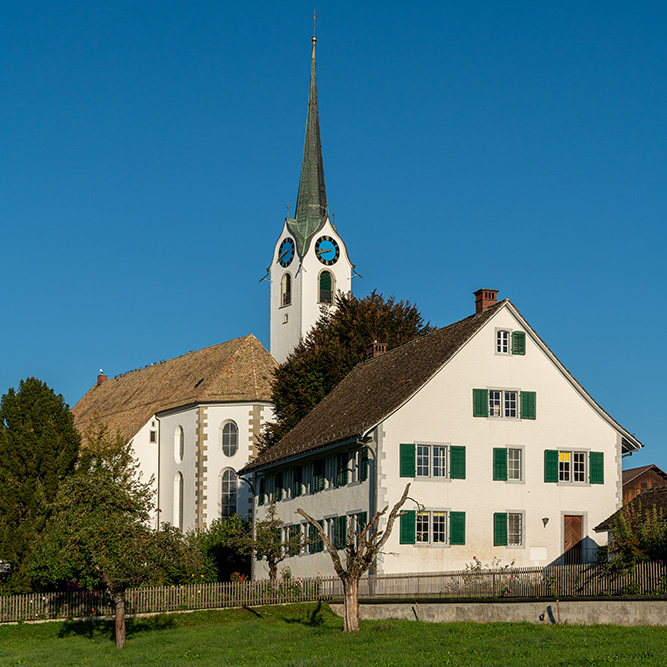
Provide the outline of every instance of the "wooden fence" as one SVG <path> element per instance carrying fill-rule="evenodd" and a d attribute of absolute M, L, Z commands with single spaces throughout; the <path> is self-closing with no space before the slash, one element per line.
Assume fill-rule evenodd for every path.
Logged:
<path fill-rule="evenodd" d="M 609 596 L 667 596 L 667 566 L 660 563 L 642 563 L 631 572 L 615 572 L 604 566 L 594 565 L 567 565 L 542 568 L 516 568 L 497 570 L 473 570 L 428 574 L 387 575 L 364 577 L 360 583 L 360 599 L 488 599 L 511 598 L 531 599 L 550 598 L 587 598 Z M 341 599 L 343 591 L 339 577 L 281 580 L 275 587 L 267 580 L 133 589 L 126 592 L 126 610 L 128 614 L 236 607 Z M 112 600 L 106 591 L 28 594 L 0 597 L 0 623 L 44 619 L 93 617 L 112 615 L 114 610 Z"/>

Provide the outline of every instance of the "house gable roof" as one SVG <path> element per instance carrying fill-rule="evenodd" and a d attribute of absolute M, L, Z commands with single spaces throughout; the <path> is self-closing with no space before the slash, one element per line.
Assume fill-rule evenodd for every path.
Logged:
<path fill-rule="evenodd" d="M 625 485 L 633 481 L 648 471 L 652 471 L 667 481 L 667 473 L 663 472 L 656 464 L 652 464 L 622 471 L 622 483 Z"/>
<path fill-rule="evenodd" d="M 298 424 L 282 439 L 243 468 L 239 474 L 245 474 L 262 467 L 338 442 L 361 438 L 408 400 L 428 381 L 501 309 L 508 308 L 557 368 L 592 407 L 621 434 L 624 452 L 641 448 L 641 443 L 618 424 L 581 386 L 534 331 L 507 298 L 482 311 L 429 334 L 415 339 L 378 357 L 360 363 Z"/>
<path fill-rule="evenodd" d="M 197 403 L 260 401 L 271 402 L 270 386 L 276 362 L 254 335 L 250 334 L 117 376 L 91 388 L 72 409 L 76 428 L 83 433 L 92 417 L 96 415 L 115 433 L 118 429 L 126 439 L 131 439 L 154 414 Z"/>
<path fill-rule="evenodd" d="M 439 370 L 505 303 L 501 302 L 479 313 L 464 319 L 358 364 L 314 409 L 281 440 L 246 466 L 241 474 L 268 463 L 338 441 L 360 437 L 405 402 Z"/>

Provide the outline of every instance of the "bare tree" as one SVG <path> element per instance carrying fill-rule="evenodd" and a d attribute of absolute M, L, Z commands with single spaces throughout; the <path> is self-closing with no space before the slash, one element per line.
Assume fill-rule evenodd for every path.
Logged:
<path fill-rule="evenodd" d="M 363 528 L 350 521 L 348 525 L 345 543 L 345 568 L 337 550 L 329 539 L 320 523 L 300 508 L 296 512 L 304 517 L 315 530 L 327 549 L 336 572 L 343 584 L 344 596 L 344 631 L 359 631 L 359 600 L 358 595 L 360 578 L 369 568 L 387 541 L 392 531 L 394 523 L 408 497 L 410 484 L 407 484 L 401 497 L 389 514 L 384 531 L 378 530 L 379 519 L 388 511 L 388 506 L 377 512 Z"/>

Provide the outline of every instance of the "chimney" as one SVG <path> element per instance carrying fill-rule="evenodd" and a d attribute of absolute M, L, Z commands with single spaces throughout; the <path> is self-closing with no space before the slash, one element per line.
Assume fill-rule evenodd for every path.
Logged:
<path fill-rule="evenodd" d="M 99 386 L 107 380 L 107 375 L 103 374 L 102 368 L 101 370 L 100 368 L 100 372 L 97 377 L 97 386 Z"/>
<path fill-rule="evenodd" d="M 481 313 L 489 307 L 495 305 L 497 301 L 497 296 L 498 290 L 488 289 L 480 289 L 474 292 L 476 299 L 475 303 L 476 309 L 476 314 Z"/>
<path fill-rule="evenodd" d="M 375 340 L 373 343 L 368 345 L 366 349 L 366 358 L 371 359 L 377 357 L 386 352 L 387 348 L 387 343 L 379 343 Z"/>

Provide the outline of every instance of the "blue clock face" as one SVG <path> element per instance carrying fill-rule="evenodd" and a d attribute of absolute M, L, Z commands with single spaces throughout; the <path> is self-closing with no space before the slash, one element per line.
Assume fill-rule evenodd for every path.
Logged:
<path fill-rule="evenodd" d="M 290 238 L 284 239 L 279 248 L 278 257 L 278 261 L 282 267 L 287 267 L 291 263 L 294 257 L 295 252 L 295 248 L 294 241 Z"/>
<path fill-rule="evenodd" d="M 335 239 L 327 236 L 322 236 L 316 241 L 315 248 L 316 255 L 320 262 L 326 265 L 332 265 L 337 261 L 340 255 L 339 247 Z"/>

